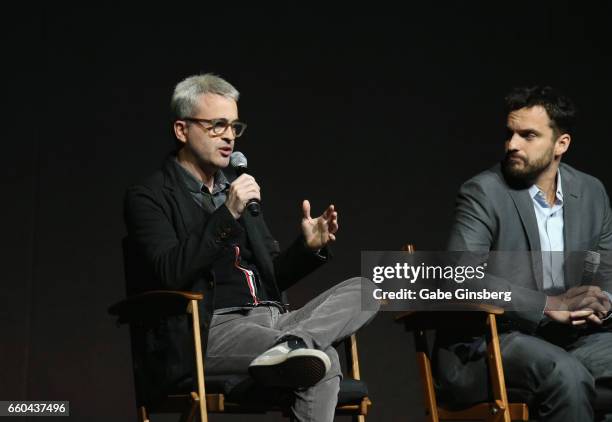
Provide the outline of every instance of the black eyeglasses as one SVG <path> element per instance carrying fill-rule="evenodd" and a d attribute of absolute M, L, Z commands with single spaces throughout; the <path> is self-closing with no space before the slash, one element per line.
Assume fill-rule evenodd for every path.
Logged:
<path fill-rule="evenodd" d="M 244 132 L 247 126 L 246 123 L 241 122 L 236 120 L 231 122 L 226 119 L 222 118 L 218 119 L 206 119 L 186 117 L 178 120 L 190 121 L 201 124 L 203 128 L 211 133 L 216 136 L 222 135 L 226 131 L 228 127 L 231 127 L 232 132 L 236 138 L 240 137 Z M 210 126 L 204 126 L 204 124 L 208 124 Z"/>

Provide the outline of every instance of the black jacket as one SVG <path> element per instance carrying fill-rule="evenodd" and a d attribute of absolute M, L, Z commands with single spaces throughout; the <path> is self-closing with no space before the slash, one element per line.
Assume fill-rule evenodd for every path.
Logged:
<path fill-rule="evenodd" d="M 162 168 L 143 182 L 128 189 L 125 198 L 124 209 L 128 235 L 125 245 L 125 260 L 128 295 L 149 290 L 163 289 L 203 292 L 205 297 L 200 306 L 203 348 L 206 349 L 208 328 L 213 314 L 215 295 L 215 275 L 210 267 L 226 242 L 243 228 L 224 205 L 209 214 L 196 204 L 181 179 L 173 157 L 169 157 Z M 158 322 L 154 327 L 141 330 L 132 328 L 132 338 L 138 403 L 147 403 L 168 392 L 186 380 L 193 380 L 194 366 L 192 337 L 188 317 L 183 315 Z M 326 261 L 307 249 L 301 235 L 286 251 L 280 252 L 279 244 L 272 236 L 261 214 L 256 218 L 245 212 L 242 217 L 251 249 L 265 288 L 272 300 L 281 301 L 281 292 Z M 223 170 L 230 181 L 236 176 L 230 171 Z"/>

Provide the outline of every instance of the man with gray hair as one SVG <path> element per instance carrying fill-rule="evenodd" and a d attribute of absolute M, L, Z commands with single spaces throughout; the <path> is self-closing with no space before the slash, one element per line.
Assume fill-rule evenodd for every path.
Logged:
<path fill-rule="evenodd" d="M 203 340 L 206 345 L 206 374 L 250 373 L 261 386 L 286 388 L 294 393 L 293 414 L 300 421 L 332 421 L 334 413 L 341 374 L 337 354 L 332 344 L 352 334 L 374 317 L 376 311 L 362 311 L 361 289 L 373 289 L 368 281 L 354 278 L 334 286 L 298 310 L 288 311 L 281 298 L 281 292 L 328 260 L 328 244 L 334 241 L 338 228 L 338 214 L 332 204 L 317 218 L 311 217 L 309 201 L 303 200 L 302 234 L 282 253 L 261 215 L 254 215 L 247 210 L 247 203 L 261 200 L 260 188 L 255 179 L 247 174 L 237 175 L 229 165 L 236 139 L 244 133 L 247 125 L 238 120 L 238 91 L 226 81 L 212 74 L 190 76 L 176 86 L 172 99 L 173 131 L 179 146 L 177 153 L 169 158 L 162 169 L 141 183 L 128 189 L 125 201 L 125 215 L 128 232 L 128 283 L 132 292 L 158 289 L 204 291 L 201 307 Z M 176 319 L 153 335 L 145 348 L 158 374 L 148 378 L 137 373 L 137 384 L 148 390 L 139 400 L 145 402 L 158 394 L 169 391 L 194 371 L 186 347 L 190 335 L 184 320 Z M 367 309 L 377 309 L 376 303 Z"/>

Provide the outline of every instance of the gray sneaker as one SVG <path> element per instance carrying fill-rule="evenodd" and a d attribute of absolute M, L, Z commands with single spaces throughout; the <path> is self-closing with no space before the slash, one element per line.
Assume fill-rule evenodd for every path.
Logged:
<path fill-rule="evenodd" d="M 279 387 L 295 389 L 311 387 L 321 381 L 331 366 L 331 362 L 328 356 L 320 350 L 308 348 L 300 338 L 295 338 L 276 345 L 266 351 L 254 359 L 249 366 L 250 375 L 260 384 L 267 387 Z"/>

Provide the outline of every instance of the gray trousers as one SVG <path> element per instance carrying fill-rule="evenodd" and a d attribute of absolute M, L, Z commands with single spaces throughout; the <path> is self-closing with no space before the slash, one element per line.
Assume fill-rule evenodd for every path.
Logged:
<path fill-rule="evenodd" d="M 543 338 L 516 332 L 500 334 L 500 342 L 506 385 L 510 395 L 513 391 L 522 399 L 536 404 L 530 407 L 530 416 L 540 421 L 594 421 L 594 413 L 592 403 L 595 397 L 595 386 L 604 385 L 612 389 L 612 332 L 603 331 L 583 335 L 574 340 L 557 345 Z M 462 362 L 458 362 L 458 355 L 445 350 L 439 357 L 437 374 L 442 383 L 445 395 L 452 394 L 455 403 L 467 403 L 487 400 L 490 395 L 489 387 L 485 381 L 488 373 L 486 368 L 483 344 L 479 356 Z M 612 402 L 604 417 L 606 421 L 612 421 Z"/>
<path fill-rule="evenodd" d="M 308 346 L 324 351 L 329 357 L 332 365 L 324 379 L 314 386 L 302 391 L 294 391 L 295 400 L 291 410 L 297 421 L 314 421 L 318 422 L 333 421 L 340 380 L 342 376 L 338 355 L 333 344 L 349 336 L 374 318 L 379 304 L 371 297 L 374 286 L 369 280 L 360 278 L 351 278 L 329 289 L 297 310 L 281 314 L 277 307 L 267 306 L 257 307 L 250 310 L 218 315 L 214 316 L 210 326 L 206 360 L 206 373 L 211 374 L 239 374 L 248 372 L 248 366 L 253 359 L 271 347 L 281 338 L 287 335 L 297 336 L 304 340 Z M 376 309 L 367 311 L 362 310 L 362 288 L 364 293 L 363 299 L 373 303 L 364 303 L 363 309 Z"/>

